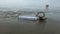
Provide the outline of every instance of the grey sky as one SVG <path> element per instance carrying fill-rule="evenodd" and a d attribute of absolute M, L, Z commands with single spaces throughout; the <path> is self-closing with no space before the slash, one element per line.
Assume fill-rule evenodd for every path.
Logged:
<path fill-rule="evenodd" d="M 8 7 L 12 8 L 10 7 L 19 8 L 24 7 L 37 8 L 44 8 L 47 2 L 50 6 L 50 8 L 53 8 L 60 7 L 60 0 L 0 0 L 0 7 Z"/>

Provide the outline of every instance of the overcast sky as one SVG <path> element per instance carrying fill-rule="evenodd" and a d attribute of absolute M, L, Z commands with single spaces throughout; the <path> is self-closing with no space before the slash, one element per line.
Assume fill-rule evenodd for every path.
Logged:
<path fill-rule="evenodd" d="M 26 7 L 29 8 L 45 8 L 45 5 L 48 4 L 49 4 L 50 8 L 53 8 L 60 7 L 60 0 L 0 0 L 0 7 L 6 7 L 13 8 L 11 7 L 16 8 L 23 8 L 21 7 L 26 8 Z"/>

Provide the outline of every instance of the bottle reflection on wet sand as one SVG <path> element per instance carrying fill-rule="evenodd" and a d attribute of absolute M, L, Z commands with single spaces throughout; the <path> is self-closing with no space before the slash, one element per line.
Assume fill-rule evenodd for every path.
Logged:
<path fill-rule="evenodd" d="M 40 20 L 39 19 L 38 24 L 40 27 L 40 32 L 43 34 L 45 31 L 45 29 L 47 21 L 45 20 Z"/>

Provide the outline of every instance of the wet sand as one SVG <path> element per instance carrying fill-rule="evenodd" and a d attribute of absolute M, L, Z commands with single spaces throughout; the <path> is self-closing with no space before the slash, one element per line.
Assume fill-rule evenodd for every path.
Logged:
<path fill-rule="evenodd" d="M 19 21 L 15 18 L 0 18 L 0 34 L 60 34 L 60 15 L 57 13 L 53 13 L 55 14 L 49 15 L 47 16 L 47 20 L 46 21 L 38 22 L 40 21 L 35 21 L 23 20 L 19 20 Z"/>

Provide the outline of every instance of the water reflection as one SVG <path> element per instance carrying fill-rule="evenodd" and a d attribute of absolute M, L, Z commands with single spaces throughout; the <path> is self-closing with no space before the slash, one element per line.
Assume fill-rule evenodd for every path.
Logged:
<path fill-rule="evenodd" d="M 37 22 L 40 28 L 40 32 L 42 33 L 46 31 L 44 30 L 46 26 L 47 21 L 45 20 L 38 20 L 38 22 Z"/>
<path fill-rule="evenodd" d="M 38 20 L 38 23 L 41 24 L 48 22 L 45 20 Z"/>
<path fill-rule="evenodd" d="M 30 33 L 44 33 L 45 32 L 46 24 L 46 22 L 48 21 L 44 20 L 33 21 L 25 20 L 19 20 L 17 29 L 19 29 L 16 31 L 21 32 L 21 31 L 27 33 L 29 32 Z"/>

